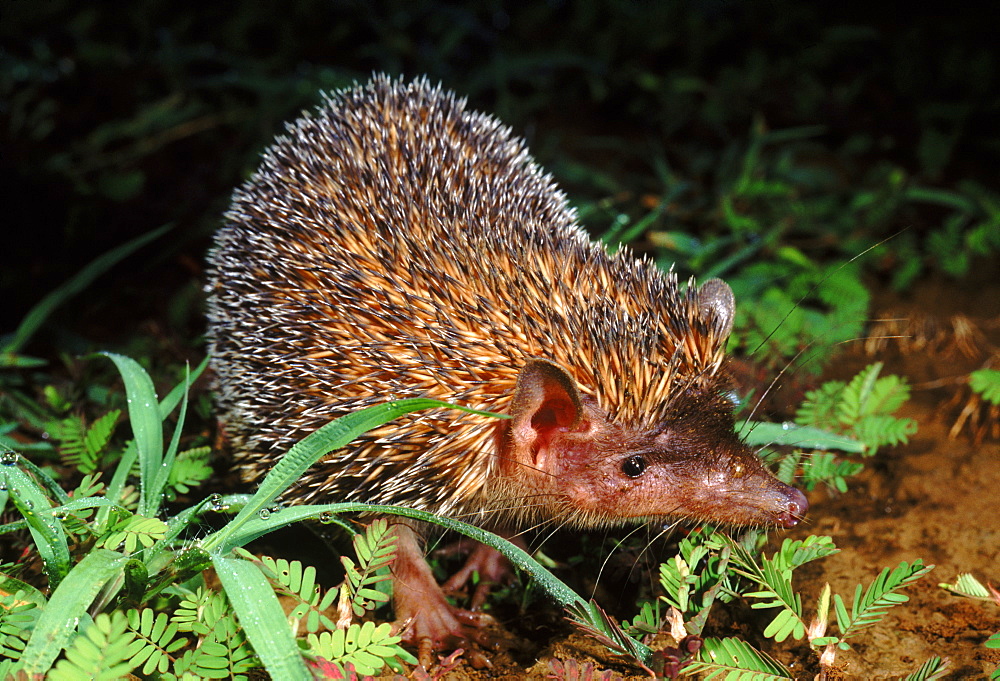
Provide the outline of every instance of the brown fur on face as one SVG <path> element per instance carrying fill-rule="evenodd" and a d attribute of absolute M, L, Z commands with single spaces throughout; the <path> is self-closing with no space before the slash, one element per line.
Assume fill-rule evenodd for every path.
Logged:
<path fill-rule="evenodd" d="M 806 509 L 800 493 L 775 479 L 733 432 L 733 420 L 722 397 L 716 394 L 687 396 L 688 408 L 651 427 L 628 428 L 611 420 L 592 398 L 581 397 L 567 373 L 559 366 L 544 360 L 532 360 L 522 369 L 511 406 L 512 418 L 498 426 L 500 481 L 486 507 L 494 506 L 499 516 L 516 516 L 519 524 L 554 517 L 574 526 L 600 526 L 622 521 L 680 516 L 739 525 L 793 524 Z"/>

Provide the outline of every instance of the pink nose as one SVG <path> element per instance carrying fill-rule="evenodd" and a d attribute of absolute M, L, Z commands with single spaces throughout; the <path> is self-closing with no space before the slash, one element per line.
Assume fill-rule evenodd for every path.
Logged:
<path fill-rule="evenodd" d="M 780 513 L 777 520 L 778 524 L 786 528 L 790 528 L 796 525 L 805 515 L 809 506 L 808 502 L 804 494 L 799 490 L 788 486 L 784 491 L 787 498 L 787 505 L 784 511 Z"/>

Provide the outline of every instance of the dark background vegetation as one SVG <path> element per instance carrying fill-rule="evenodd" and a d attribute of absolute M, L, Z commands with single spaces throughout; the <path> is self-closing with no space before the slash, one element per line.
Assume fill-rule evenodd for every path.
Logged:
<path fill-rule="evenodd" d="M 252 171 L 258 154 L 287 120 L 320 102 L 318 92 L 365 80 L 372 72 L 428 77 L 469 97 L 472 107 L 494 113 L 528 139 L 534 154 L 568 191 L 593 233 L 648 215 L 648 229 L 672 235 L 664 252 L 686 272 L 724 263 L 754 239 L 768 241 L 752 253 L 765 258 L 776 246 L 766 233 L 790 215 L 773 215 L 706 255 L 696 249 L 728 228 L 723 202 L 755 131 L 799 130 L 802 136 L 790 157 L 803 184 L 793 188 L 792 199 L 837 197 L 845 206 L 804 207 L 818 217 L 779 230 L 809 257 L 854 256 L 879 239 L 905 228 L 890 252 L 869 260 L 903 285 L 925 272 L 944 269 L 959 277 L 986 265 L 975 257 L 996 251 L 1000 237 L 973 231 L 977 217 L 946 229 L 950 207 L 900 198 L 908 187 L 955 190 L 970 182 L 989 199 L 1000 165 L 998 61 L 995 25 L 958 5 L 921 9 L 909 3 L 843 3 L 678 1 L 662 2 L 428 3 L 319 1 L 190 4 L 151 0 L 123 3 L 3 0 L 0 27 L 0 144 L 5 228 L 0 331 L 10 331 L 30 306 L 94 257 L 141 233 L 169 223 L 172 231 L 101 278 L 76 304 L 62 308 L 29 352 L 125 346 L 141 329 L 172 337 L 196 355 L 201 328 L 199 282 L 204 252 L 234 187 Z M 868 206 L 858 209 L 848 187 L 869 189 Z M 949 262 L 948 251 L 961 251 L 962 263 Z M 990 201 L 975 199 L 979 218 Z M 697 242 L 677 245 L 683 233 Z"/>

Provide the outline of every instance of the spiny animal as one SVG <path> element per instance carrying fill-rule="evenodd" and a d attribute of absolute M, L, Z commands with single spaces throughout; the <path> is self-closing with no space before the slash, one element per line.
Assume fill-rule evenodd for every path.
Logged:
<path fill-rule="evenodd" d="M 735 433 L 726 386 L 723 346 L 731 330 L 735 303 L 730 288 L 719 279 L 681 289 L 676 276 L 623 251 L 612 255 L 586 237 L 564 195 L 530 157 L 523 142 L 492 117 L 467 110 L 465 101 L 421 79 L 409 83 L 380 76 L 367 84 L 332 94 L 318 110 L 293 122 L 266 152 L 257 172 L 237 190 L 209 257 L 208 335 L 221 415 L 246 479 L 258 480 L 290 445 L 337 416 L 388 400 L 424 396 L 510 415 L 507 421 L 443 410 L 412 414 L 373 431 L 314 465 L 288 495 L 289 501 L 354 501 L 411 506 L 507 531 L 544 521 L 588 527 L 676 517 L 741 525 L 793 526 L 808 508 L 804 495 L 774 478 Z M 443 641 L 463 631 L 460 617 L 446 602 L 425 564 L 414 527 L 399 524 L 395 582 L 396 617 L 413 620 L 412 637 Z"/>

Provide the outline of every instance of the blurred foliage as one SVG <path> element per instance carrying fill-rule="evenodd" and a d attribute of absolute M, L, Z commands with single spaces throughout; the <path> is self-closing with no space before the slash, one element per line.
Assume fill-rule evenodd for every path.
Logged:
<path fill-rule="evenodd" d="M 930 269 L 961 277 L 1000 249 L 1000 200 L 992 186 L 1000 145 L 994 122 L 1000 103 L 995 36 L 976 16 L 940 15 L 876 5 L 859 14 L 850 8 L 803 3 L 633 2 L 427 4 L 316 0 L 180 7 L 164 0 L 144 0 L 126 8 L 52 0 L 8 3 L 0 30 L 0 137 L 8 222 L 21 238 L 10 247 L 0 281 L 13 320 L 94 256 L 162 224 L 174 224 L 169 236 L 102 281 L 107 294 L 60 313 L 56 345 L 80 351 L 98 336 L 119 340 L 108 319 L 160 319 L 190 344 L 201 328 L 197 280 L 202 256 L 234 186 L 254 168 L 257 156 L 285 121 L 319 102 L 319 92 L 364 79 L 376 71 L 437 79 L 524 134 L 537 158 L 569 192 L 588 228 L 613 242 L 626 235 L 635 248 L 686 274 L 727 277 L 740 299 L 761 301 L 760 309 L 741 308 L 734 345 L 787 357 L 811 342 L 820 357 L 842 340 L 858 336 L 868 303 L 859 282 L 869 272 L 903 289 Z M 858 256 L 861 264 L 837 271 L 840 262 Z M 150 349 L 130 347 L 138 357 Z"/>

